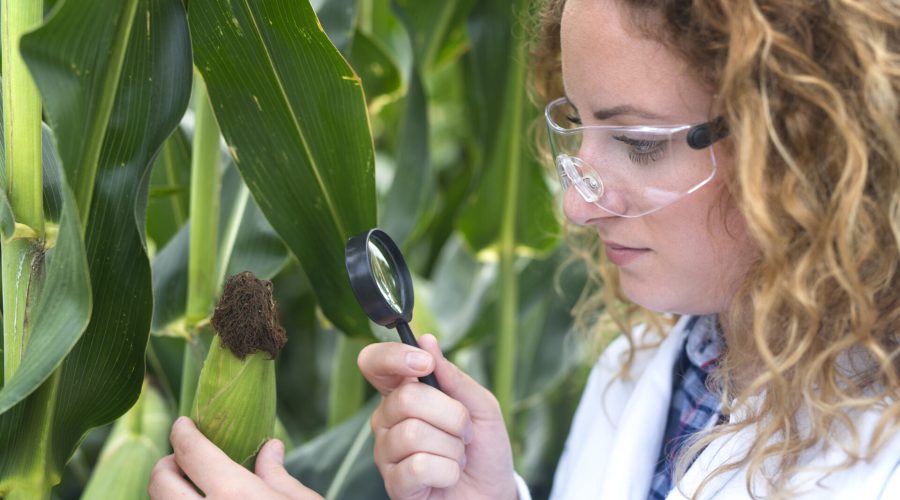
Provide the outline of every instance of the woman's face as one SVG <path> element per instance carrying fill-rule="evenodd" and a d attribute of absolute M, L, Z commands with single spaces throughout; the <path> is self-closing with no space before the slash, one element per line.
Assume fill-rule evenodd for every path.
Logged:
<path fill-rule="evenodd" d="M 564 208 L 567 217 L 576 224 L 595 226 L 605 245 L 607 256 L 618 268 L 623 291 L 630 300 L 651 310 L 684 314 L 711 314 L 725 311 L 754 254 L 741 216 L 724 192 L 723 178 L 732 174 L 733 165 L 724 148 L 719 143 L 715 147 L 718 170 L 711 182 L 676 202 L 650 214 L 635 218 L 615 216 L 584 200 L 571 188 L 565 193 Z M 692 76 L 686 64 L 658 42 L 643 37 L 629 23 L 627 12 L 615 0 L 567 0 L 562 20 L 561 35 L 563 78 L 568 99 L 578 109 L 583 125 L 643 125 L 698 124 L 710 120 L 712 93 Z M 611 115 L 607 112 L 594 114 L 601 110 L 619 110 Z"/>

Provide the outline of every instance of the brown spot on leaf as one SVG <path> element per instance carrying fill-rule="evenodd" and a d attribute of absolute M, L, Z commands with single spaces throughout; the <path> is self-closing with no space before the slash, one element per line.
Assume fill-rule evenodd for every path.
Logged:
<path fill-rule="evenodd" d="M 227 346 L 235 356 L 242 359 L 249 354 L 260 351 L 269 353 L 273 360 L 287 340 L 284 329 L 278 322 L 272 291 L 272 281 L 259 279 L 250 272 L 245 271 L 227 278 L 223 293 L 217 304 L 211 321 L 223 344 Z"/>

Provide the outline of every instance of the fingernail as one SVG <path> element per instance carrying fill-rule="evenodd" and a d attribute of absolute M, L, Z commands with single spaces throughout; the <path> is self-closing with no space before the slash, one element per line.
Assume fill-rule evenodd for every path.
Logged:
<path fill-rule="evenodd" d="M 465 454 L 463 454 L 460 460 L 460 469 L 463 470 L 464 470 L 467 463 L 467 458 Z"/>
<path fill-rule="evenodd" d="M 470 444 L 473 438 L 474 431 L 471 422 L 468 422 L 464 428 L 462 438 L 465 445 Z"/>
<path fill-rule="evenodd" d="M 409 368 L 418 371 L 426 370 L 429 366 L 429 355 L 425 353 L 421 352 L 409 352 L 406 356 L 406 362 Z"/>

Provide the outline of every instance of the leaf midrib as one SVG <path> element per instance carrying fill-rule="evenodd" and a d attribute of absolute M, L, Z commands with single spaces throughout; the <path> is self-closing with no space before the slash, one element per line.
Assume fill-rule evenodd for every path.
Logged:
<path fill-rule="evenodd" d="M 346 238 L 349 234 L 345 228 L 322 178 L 317 162 L 313 156 L 307 139 L 296 117 L 296 113 L 284 87 L 271 54 L 263 38 L 257 21 L 247 0 L 241 0 L 242 7 L 253 25 L 253 32 L 260 44 L 280 93 L 290 115 L 292 123 L 303 147 L 303 151 L 309 161 L 310 168 L 314 176 L 330 213 L 342 237 Z"/>

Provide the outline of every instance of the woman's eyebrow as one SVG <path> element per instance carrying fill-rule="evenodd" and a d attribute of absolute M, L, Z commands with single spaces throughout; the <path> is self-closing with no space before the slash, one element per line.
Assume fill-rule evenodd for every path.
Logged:
<path fill-rule="evenodd" d="M 618 116 L 629 115 L 644 119 L 653 120 L 660 120 L 664 117 L 628 104 L 607 108 L 603 108 L 596 110 L 592 113 L 593 118 L 600 121 L 609 119 Z M 567 98 L 569 103 L 575 111 L 580 115 L 578 108 L 572 103 L 571 99 Z"/>
<path fill-rule="evenodd" d="M 656 120 L 662 118 L 658 115 L 629 105 L 614 106 L 616 107 L 598 109 L 593 112 L 593 117 L 598 120 L 606 120 L 617 116 L 628 115 L 651 120 Z"/>

